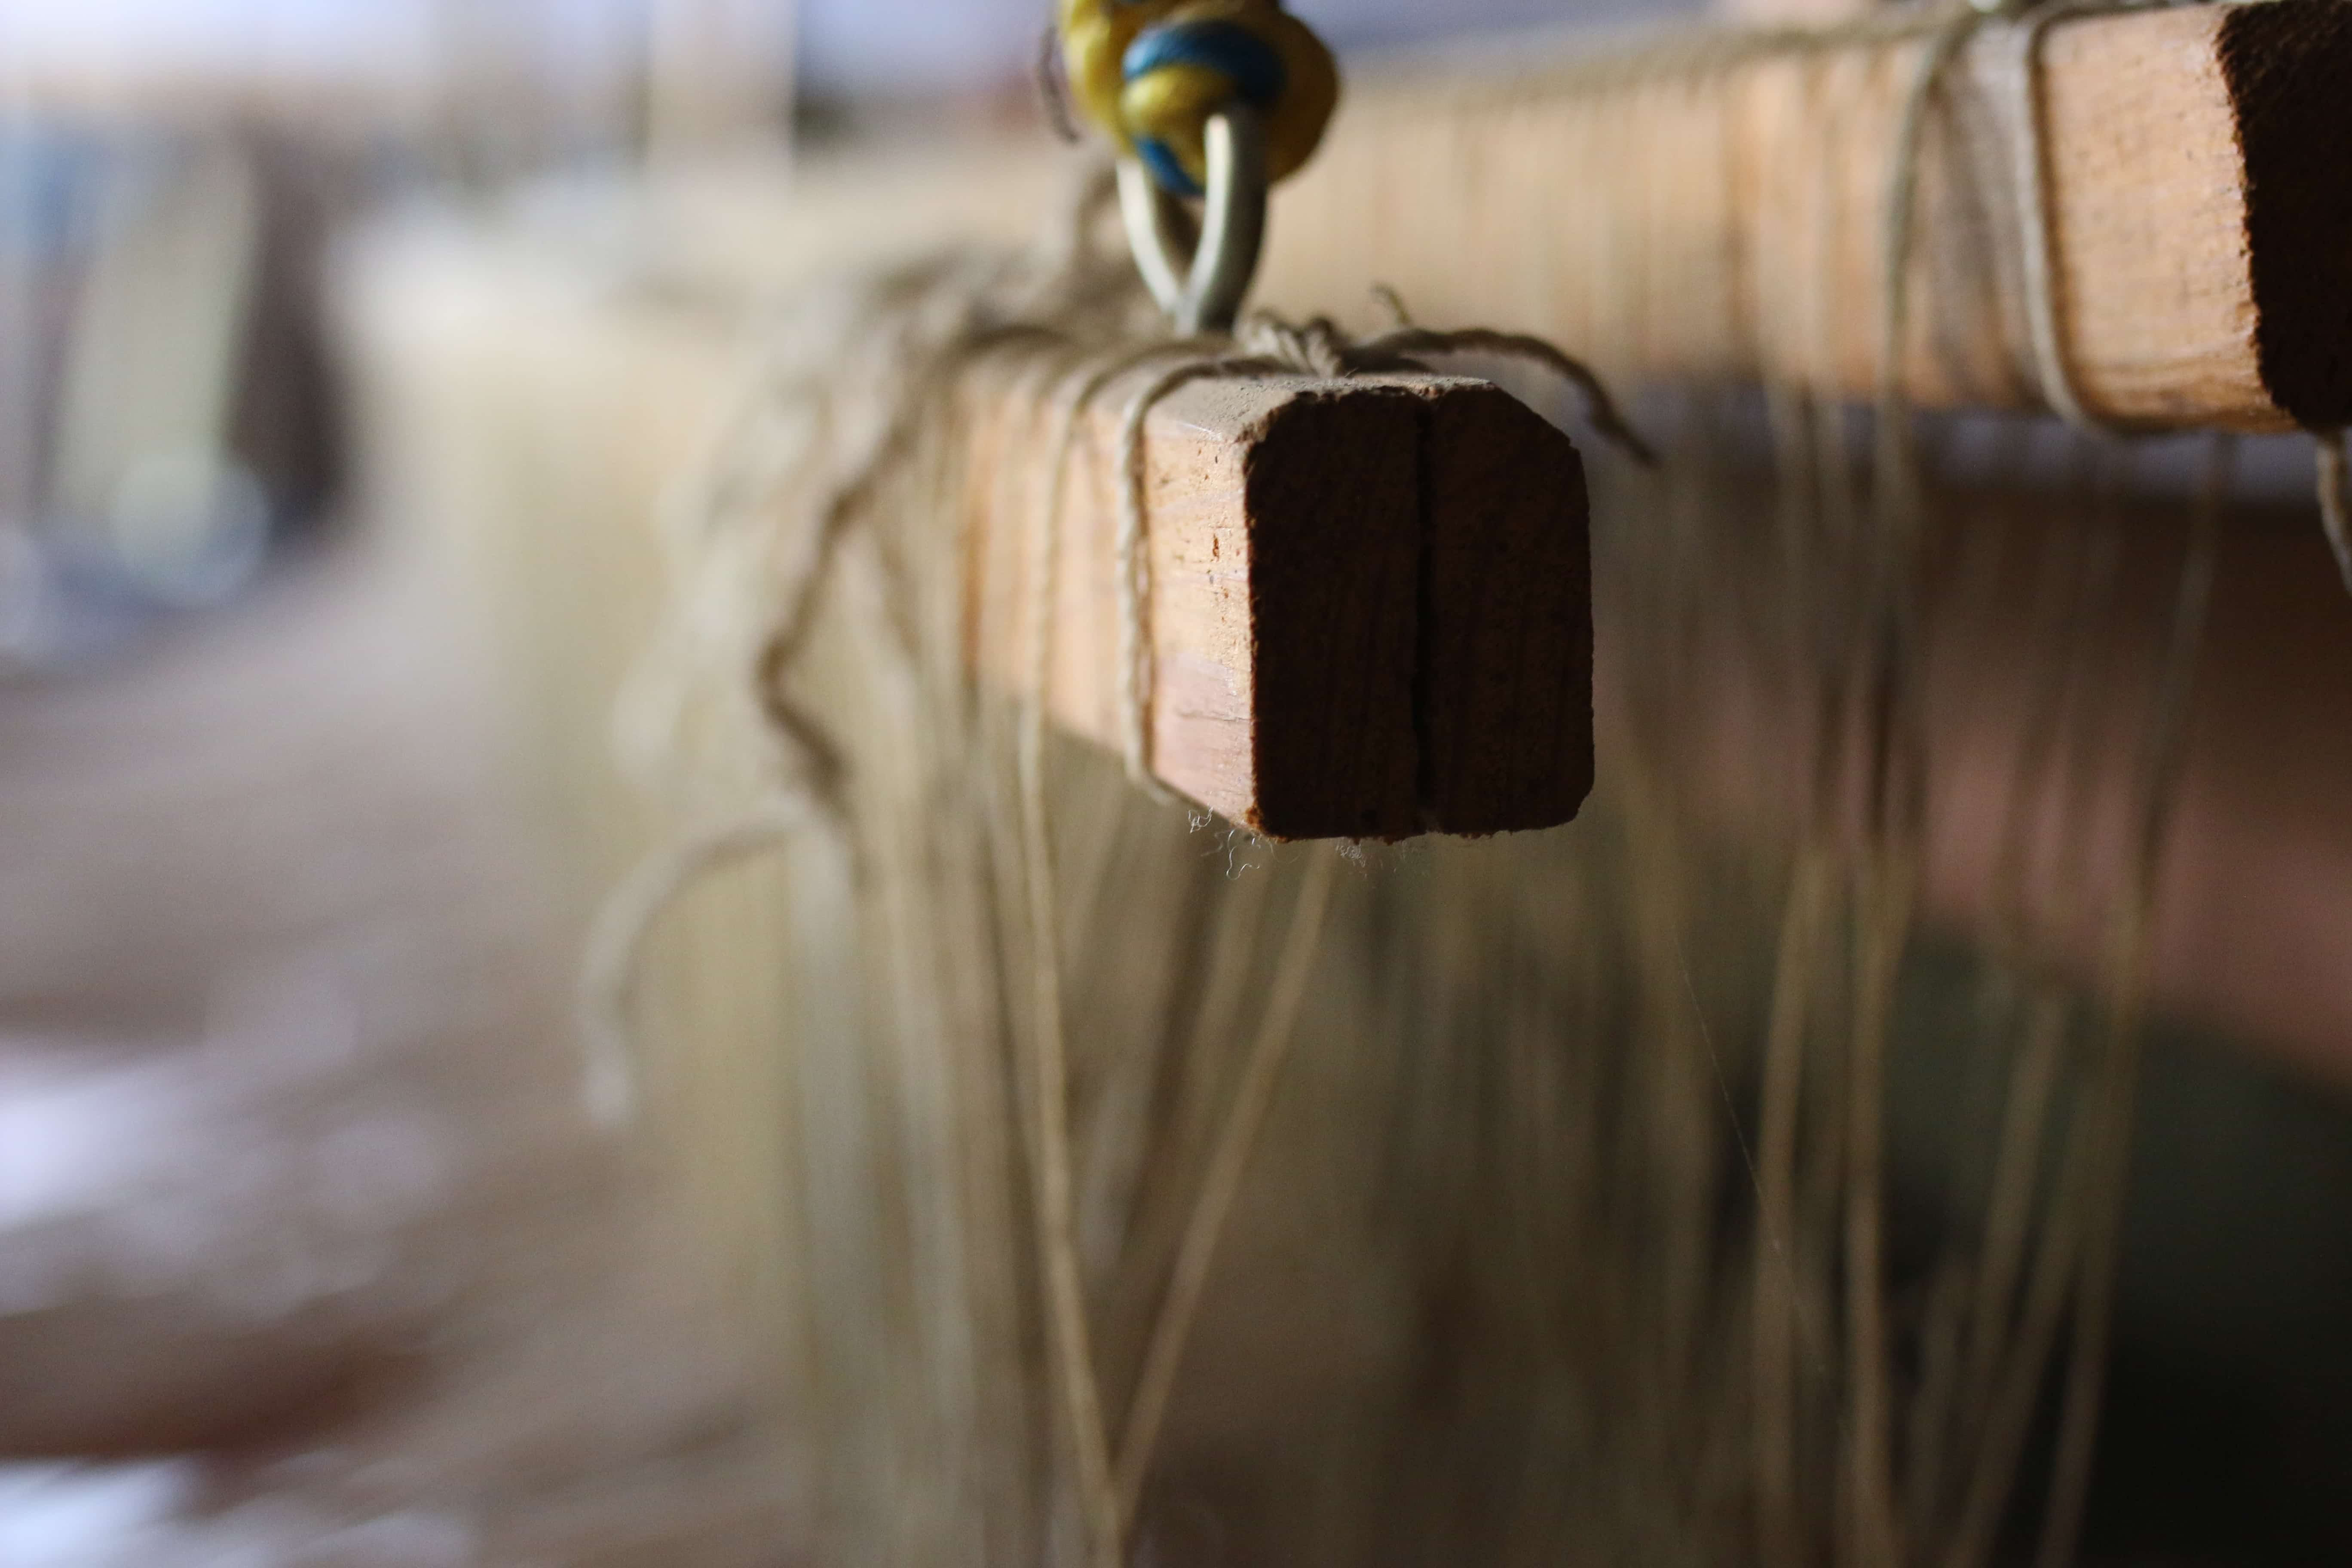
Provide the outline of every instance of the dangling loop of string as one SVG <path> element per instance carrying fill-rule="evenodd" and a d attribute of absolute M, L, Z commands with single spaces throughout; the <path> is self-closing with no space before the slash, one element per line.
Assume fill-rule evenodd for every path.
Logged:
<path fill-rule="evenodd" d="M 656 923 L 688 889 L 717 868 L 769 853 L 805 831 L 824 828 L 845 848 L 846 831 L 837 819 L 803 795 L 782 792 L 739 814 L 653 849 L 629 871 L 600 906 L 584 943 L 574 1004 L 585 1057 L 582 1091 L 584 1107 L 594 1124 L 607 1129 L 629 1125 L 637 1111 L 643 1075 L 634 1027 L 646 948 Z"/>

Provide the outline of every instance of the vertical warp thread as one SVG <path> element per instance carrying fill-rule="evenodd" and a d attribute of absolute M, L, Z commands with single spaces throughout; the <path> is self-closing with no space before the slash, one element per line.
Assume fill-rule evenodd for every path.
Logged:
<path fill-rule="evenodd" d="M 2219 519 L 2230 489 L 2235 456 L 2234 438 L 2222 433 L 2210 437 L 2208 469 L 2198 496 L 2135 783 L 2138 805 L 2123 903 L 2116 914 L 2108 958 L 2108 1099 L 2099 1110 L 2100 1171 L 2077 1284 L 2076 1316 L 2052 1488 L 2037 1568 L 2063 1568 L 2073 1561 L 2089 1486 L 2105 1374 L 2122 1210 L 2129 1172 L 2129 1131 L 2137 1082 L 2152 912 L 2186 739 L 2189 709 L 2215 575 Z"/>
<path fill-rule="evenodd" d="M 1162 388 L 1158 383 L 1130 405 L 1122 425 L 1120 449 L 1116 469 L 1118 478 L 1120 515 L 1118 540 L 1117 584 L 1119 626 L 1119 715 L 1121 751 L 1129 776 L 1149 789 L 1159 789 L 1153 777 L 1151 750 L 1152 700 L 1151 631 L 1150 622 L 1150 588 L 1149 551 L 1150 541 L 1144 463 L 1144 419 L 1153 403 L 1178 385 L 1199 376 L 1241 371 L 1248 356 L 1234 354 L 1215 345 L 1191 345 L 1213 357 L 1214 363 L 1177 367 L 1161 379 L 1168 384 Z M 1043 592 L 1032 592 L 1028 601 L 1041 619 L 1038 637 L 1030 640 L 1033 666 L 1027 702 L 1021 711 L 1020 752 L 1021 819 L 1023 824 L 1025 861 L 1025 905 L 1041 966 L 1059 963 L 1055 910 L 1052 903 L 1054 868 L 1051 844 L 1046 831 L 1049 822 L 1045 781 L 1044 739 L 1042 712 L 1051 672 L 1051 663 L 1045 639 L 1047 633 L 1042 623 L 1051 619 L 1051 609 L 1059 546 L 1058 534 L 1059 520 L 1057 516 L 1046 525 L 1045 535 L 1040 539 L 1038 555 L 1033 562 L 1033 588 L 1037 575 L 1042 572 Z M 1108 1516 L 1114 1527 L 1108 1533 L 1115 1540 L 1129 1527 L 1137 1494 L 1148 1468 L 1150 1447 L 1148 1434 L 1157 1428 L 1157 1416 L 1137 1426 L 1144 1409 L 1140 1398 L 1130 1405 L 1128 1427 L 1115 1456 L 1116 1462 L 1110 1466 L 1112 1500 L 1107 1510 L 1092 1493 L 1083 1500 L 1097 1525 L 1095 1533 L 1096 1552 L 1099 1556 L 1100 1542 L 1106 1532 L 1100 1529 L 1100 1521 Z M 2058 339 L 2055 307 L 2051 299 L 2048 282 L 2048 237 L 2045 229 L 2037 244 L 2029 240 L 2028 254 L 2039 248 L 2044 260 L 2038 273 L 2042 280 L 2038 289 L 2029 286 L 2027 306 L 2030 325 L 2034 325 L 2033 339 L 2045 397 L 2059 413 L 2068 414 L 2066 403 L 2074 402 L 2076 414 L 2080 413 L 2079 402 L 2074 400 L 2063 360 L 2056 353 Z M 1049 1104 L 1065 1113 L 1055 1119 L 1064 1122 L 1059 1134 L 1063 1157 L 1061 1180 L 1062 1215 L 1066 1223 L 1071 1178 L 1067 1161 L 1069 1132 L 1066 1123 L 1066 1092 L 1056 1093 L 1049 1102 L 1043 1082 L 1050 1068 L 1063 1092 L 1067 1088 L 1067 1042 L 1062 1036 L 1061 984 L 1057 973 L 1050 984 L 1038 973 L 1030 975 L 1033 990 L 1039 1003 L 1038 1016 L 1041 1022 L 1051 1013 L 1053 1032 L 1051 1044 L 1055 1061 L 1048 1065 L 1041 1054 L 1030 1063 L 1032 1075 L 1040 1087 L 1039 1110 L 1042 1116 Z M 1886 301 L 1894 324 L 1884 335 L 1885 352 L 1881 363 L 1882 382 L 1882 404 L 1884 407 L 1890 366 L 1897 365 L 1903 335 L 1900 330 L 1904 308 L 1900 301 L 1906 284 L 1901 276 L 1905 259 L 1902 253 L 1907 247 L 1909 195 L 1904 198 L 1903 231 L 1906 240 L 1890 243 L 1889 248 L 1894 254 Z M 1213 1205 L 1207 1201 L 1217 1184 L 1206 1183 L 1188 1221 L 1184 1250 L 1189 1257 L 1195 1249 L 1191 1239 L 1195 1228 L 1204 1226 L 1209 1241 L 1198 1250 L 1203 1259 L 1213 1251 L 1215 1233 L 1219 1226 L 1223 1208 L 1230 1203 L 1230 1194 Z M 2330 518 L 2330 537 L 2347 574 L 2347 583 L 2352 583 L 2352 552 L 2347 552 L 2343 542 L 2343 451 L 2339 440 L 2334 447 L 2336 507 Z M 1882 992 L 1892 986 L 1895 964 L 1899 964 L 1900 946 L 1893 948 L 1891 963 L 1884 951 L 1860 967 L 1875 974 L 1871 987 Z M 1786 1103 L 1790 1141 L 1795 1138 L 1795 1104 L 1792 1098 L 1781 1103 L 1768 1096 L 1766 1150 L 1769 1150 L 1777 1139 L 1772 1130 L 1780 1104 Z M 1069 453 L 1072 437 L 1067 425 L 1057 446 L 1053 482 L 1055 488 L 1048 510 L 1059 507 L 1063 465 Z M 1898 485 L 1909 477 L 1907 452 L 1892 462 L 1883 462 L 1878 470 L 1883 481 Z M 1790 996 L 1791 1010 L 1789 1039 L 1801 1040 L 1804 1014 L 1801 997 Z M 1242 1103 L 1238 1099 L 1231 1119 L 1223 1124 L 1217 1135 L 1220 1140 L 1233 1139 L 1235 1128 L 1252 1119 L 1239 1115 Z M 1258 1038 L 1261 1043 L 1269 1037 L 1265 1031 L 1281 1009 L 1273 1005 L 1285 995 L 1284 983 L 1278 983 Z M 1894 421 L 1881 419 L 1880 435 L 1883 440 L 1900 441 L 1906 433 L 1897 428 Z M 1062 1310 L 1060 1303 L 1075 1300 L 1080 1326 L 1083 1330 L 1084 1301 L 1081 1294 L 1075 1290 L 1057 1298 L 1056 1312 Z M 1180 1330 L 1170 1342 L 1177 1347 L 1164 1358 L 1172 1369 L 1181 1356 L 1182 1335 Z M 1891 898 L 1882 900 L 1881 919 L 1890 918 L 1890 910 L 1906 907 L 1904 899 Z M 2329 447 L 2323 442 L 2320 459 L 2323 477 L 2323 501 L 2326 500 L 2326 476 L 2330 459 Z M 1762 1161 L 1766 1174 L 1759 1177 L 1759 1188 L 1767 1184 L 1775 1161 L 1770 1152 L 1765 1152 Z M 1147 1353 L 1147 1363 L 1151 1361 L 1169 1320 L 1164 1314 L 1160 1324 L 1154 1329 L 1154 1352 Z M 1101 1401 L 1097 1391 L 1091 1426 L 1098 1433 L 1102 1426 Z M 1827 923 L 1818 910 L 1802 922 L 1808 930 L 1818 930 L 1817 922 Z M 1087 1378 L 1093 1377 L 1090 1353 L 1082 1352 L 1078 1359 Z M 1228 1160 L 1222 1152 L 1227 1145 L 1221 1141 L 1218 1153 L 1212 1158 L 1213 1170 Z M 2032 49 L 2028 47 L 2020 49 L 2020 57 L 2031 69 Z M 1076 1281 L 1075 1247 L 1068 1248 L 1072 1261 L 1068 1276 Z M 1295 922 L 1290 940 L 1286 942 L 1286 952 L 1297 939 L 1299 928 Z M 1066 1396 L 1077 1386 L 1076 1381 L 1065 1376 Z M 1759 1280 L 1758 1290 L 1759 1319 L 1762 1315 L 1763 1293 Z M 1083 1483 L 1088 1465 L 1082 1455 L 1079 1468 Z M 1873 1356 L 1866 1363 L 1872 1366 L 1884 1366 L 1880 1357 Z M 1245 1151 L 1250 1139 L 1245 1134 L 1240 1138 L 1238 1146 Z M 635 937 L 616 942 L 622 947 L 635 946 Z M 1042 1037 L 1034 1044 L 1042 1054 L 1046 1043 Z M 2029 279 L 2036 274 L 2030 259 L 2026 267 Z M 1040 1241 L 1045 1240 L 1046 1225 L 1039 1225 Z M 1407 345 L 1400 343 L 1391 345 L 1395 352 L 1402 353 Z M 1258 1046 L 1253 1045 L 1250 1060 L 1256 1060 Z M 1767 1069 L 1785 1073 L 1789 1063 L 1783 1062 L 1779 1069 Z M 1083 1428 L 1089 1424 L 1073 1420 L 1073 1426 Z M 1097 1440 L 1095 1446 L 1099 1453 L 1108 1447 Z M 1203 1261 L 1195 1272 L 1204 1272 L 1206 1265 Z M 1906 161 L 1904 155 L 1898 153 L 1898 165 Z M 1056 1352 L 1067 1359 L 1066 1348 Z M 1171 349 L 1182 348 L 1188 345 L 1164 345 Z M 1277 1057 L 1280 1049 L 1278 1039 L 1274 1048 Z M 1142 1441 L 1136 1440 L 1139 1431 L 1145 1435 Z M 1878 1444 L 1883 1450 L 1885 1444 L 1883 1435 Z M 1772 1205 L 1777 1211 L 1780 1205 L 1777 1199 Z M 1857 1038 L 1856 1048 L 1861 1049 L 1863 1042 Z M 1890 584 L 1882 577 L 1882 588 Z M 1271 1069 L 1267 1070 L 1266 1080 L 1271 1081 Z M 1171 1285 L 1171 1302 L 1176 1294 Z M 1776 1020 L 1776 1036 L 1781 1027 Z M 1792 1283 L 1791 1300 L 1794 1304 L 1794 1288 Z M 1054 1244 L 1059 1249 L 1065 1245 L 1057 1242 Z M 1037 900 L 1042 897 L 1045 901 L 1042 906 Z M 1776 1007 L 1781 1005 L 1776 994 Z M 1071 420 L 1077 416 L 1074 407 Z M 1890 223 L 1890 234 L 1896 226 Z M 1066 1224 L 1061 1231 L 1066 1237 Z M 1762 1342 L 1759 1327 L 1759 1352 Z M 1159 1397 L 1164 1405 L 1164 1394 Z M 1764 1200 L 1759 1191 L 1759 1205 Z M 644 922 L 636 922 L 640 931 Z M 2029 133 L 2038 135 L 2038 129 Z"/>
<path fill-rule="evenodd" d="M 2352 475 L 2347 474 L 2352 464 L 2347 462 L 2346 428 L 2338 427 L 2315 432 L 2317 495 L 2324 532 L 2347 593 L 2352 593 Z"/>
<path fill-rule="evenodd" d="M 1336 861 L 1328 851 L 1315 854 L 1290 919 L 1264 1014 L 1244 1058 L 1242 1074 L 1215 1133 L 1209 1163 L 1186 1223 L 1164 1298 L 1146 1346 L 1118 1455 L 1117 1489 L 1122 1505 L 1131 1518 L 1142 1489 L 1212 1263 L 1289 1046 L 1323 930 Z"/>
<path fill-rule="evenodd" d="M 1088 1560 L 1098 1568 L 1123 1568 L 1126 1522 L 1112 1477 L 1108 1436 L 1076 1248 L 1066 1056 L 1061 988 L 1061 937 L 1044 781 L 1045 729 L 1054 649 L 1060 529 L 1072 441 L 1089 396 L 1115 370 L 1097 371 L 1072 399 L 1061 423 L 1034 547 L 1028 605 L 1030 659 L 1020 719 L 1017 761 L 1032 984 L 1031 1074 L 1035 1127 L 1034 1226 L 1047 1301 L 1049 1335 L 1075 1468 Z"/>

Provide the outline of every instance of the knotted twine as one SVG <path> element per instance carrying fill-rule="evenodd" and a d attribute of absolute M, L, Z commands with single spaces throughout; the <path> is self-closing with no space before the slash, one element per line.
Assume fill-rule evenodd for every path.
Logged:
<path fill-rule="evenodd" d="M 1029 1066 L 1035 1102 L 1035 1224 L 1060 1394 L 1092 1559 L 1106 1567 L 1123 1562 L 1127 1533 L 1213 1254 L 1292 1031 L 1329 893 L 1330 857 L 1314 862 L 1230 1106 L 1219 1124 L 1115 1457 L 1108 1440 L 1076 1249 L 1056 899 L 1043 751 L 1066 475 L 1085 412 L 1122 374 L 1165 361 L 1122 409 L 1115 468 L 1120 479 L 1116 554 L 1120 753 L 1129 781 L 1159 799 L 1170 798 L 1151 766 L 1153 688 L 1146 467 L 1149 416 L 1167 396 L 1199 380 L 1272 375 L 1344 376 L 1429 369 L 1430 360 L 1464 354 L 1525 363 L 1577 391 L 1592 428 L 1642 461 L 1654 460 L 1589 368 L 1541 340 L 1485 329 L 1437 331 L 1411 324 L 1391 296 L 1392 329 L 1356 341 L 1322 318 L 1297 325 L 1260 313 L 1233 339 L 1138 336 L 1141 296 L 1125 259 L 1094 246 L 1109 184 L 1089 179 L 1061 232 L 1031 255 L 994 265 L 939 261 L 814 304 L 848 319 L 848 337 L 883 363 L 871 437 L 814 503 L 790 512 L 769 574 L 728 550 L 709 551 L 622 702 L 623 749 L 644 778 L 675 773 L 693 655 L 754 647 L 753 701 L 772 746 L 755 802 L 656 849 L 626 875 L 602 907 L 585 944 L 581 994 L 590 1110 L 607 1124 L 629 1119 L 636 1098 L 632 1023 L 646 941 L 664 911 L 707 874 L 811 832 L 854 854 L 836 741 L 790 695 L 788 681 L 810 647 L 814 619 L 843 547 L 893 466 L 908 461 L 938 393 L 975 359 L 1004 347 L 1058 356 L 1067 366 L 1045 500 L 1034 543 L 1016 756 L 1033 1014 Z M 759 374 L 689 491 L 670 496 L 666 529 L 706 544 L 731 515 L 761 510 L 779 464 L 758 418 L 778 390 Z M 739 590 L 749 579 L 772 609 L 746 611 Z M 941 545 L 938 561 L 961 563 L 969 550 L 958 540 Z"/>
<path fill-rule="evenodd" d="M 856 527 L 877 479 L 907 456 L 928 408 L 923 389 L 945 383 L 971 358 L 1002 343 L 1050 344 L 1074 361 L 1078 382 L 1055 448 L 1055 472 L 1068 460 L 1079 412 L 1121 373 L 1163 358 L 1170 362 L 1124 410 L 1118 463 L 1123 480 L 1118 545 L 1120 752 L 1130 780 L 1151 791 L 1152 672 L 1143 467 L 1146 420 L 1153 404 L 1194 379 L 1248 374 L 1340 374 L 1405 367 L 1422 354 L 1497 353 L 1545 362 L 1585 391 L 1596 428 L 1628 435 L 1589 374 L 1546 346 L 1494 333 L 1430 334 L 1402 322 L 1391 332 L 1351 342 L 1324 321 L 1296 327 L 1259 318 L 1233 343 L 1138 340 L 1118 258 L 1105 270 L 1081 240 L 1012 264 L 944 266 L 907 275 L 877 290 L 863 329 L 891 346 L 877 435 L 793 531 L 763 591 L 772 607 L 757 634 L 755 700 L 776 744 L 763 798 L 648 858 L 616 890 L 592 938 L 583 988 L 593 1050 L 592 1097 L 607 1115 L 625 1110 L 629 1097 L 627 1020 L 639 948 L 661 910 L 709 868 L 807 831 L 847 844 L 835 747 L 785 691 L 843 542 Z M 1021 820 L 1035 1007 L 1031 1068 L 1038 1109 L 1037 1226 L 1066 1416 L 1095 1560 L 1117 1563 L 1191 1310 L 1302 985 L 1328 887 L 1319 879 L 1302 901 L 1240 1094 L 1188 1225 L 1181 1268 L 1155 1330 L 1119 1452 L 1112 1454 L 1095 1383 L 1070 1216 L 1066 1100 L 1052 868 L 1041 760 L 1061 485 L 1053 484 L 1036 542 L 1029 688 L 1021 707 Z M 1906 318 L 1905 270 L 1925 108 L 1943 68 L 1983 21 L 1972 12 L 1939 24 L 1907 105 L 1891 181 L 1882 344 L 1880 507 L 1891 536 L 1914 533 L 1900 513 L 1916 503 L 1895 362 Z M 2015 145 L 2035 180 L 2017 182 L 2031 342 L 2044 401 L 2079 422 L 2084 418 L 2062 356 L 2049 268 L 2033 48 L 2052 16 L 2016 26 L 2023 130 Z M 1902 664 L 1908 639 L 1891 626 L 1883 657 Z M 1886 914 L 1899 925 L 1907 893 L 1897 892 Z M 1742 55 L 1737 44 L 1713 54 L 1718 63 Z M 1891 668 L 1881 677 L 1897 689 L 1909 683 Z M 1883 1357 L 1859 1357 L 1865 1379 Z M 1891 569 L 1909 547 L 1885 550 Z"/>

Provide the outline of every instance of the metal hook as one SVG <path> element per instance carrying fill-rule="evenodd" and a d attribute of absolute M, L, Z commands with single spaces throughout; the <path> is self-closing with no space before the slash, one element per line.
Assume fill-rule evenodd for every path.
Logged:
<path fill-rule="evenodd" d="M 1131 248 L 1145 283 L 1182 335 L 1230 331 L 1254 277 L 1265 228 L 1268 185 L 1263 121 L 1255 109 L 1237 100 L 1210 116 L 1203 130 L 1208 187 L 1198 224 L 1181 198 L 1162 188 L 1137 159 L 1122 159 L 1118 169 L 1120 211 Z"/>

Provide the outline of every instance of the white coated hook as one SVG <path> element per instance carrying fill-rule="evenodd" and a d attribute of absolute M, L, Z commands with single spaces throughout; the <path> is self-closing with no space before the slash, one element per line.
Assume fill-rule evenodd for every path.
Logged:
<path fill-rule="evenodd" d="M 1237 100 L 1210 116 L 1203 131 L 1208 188 L 1198 223 L 1181 199 L 1161 187 L 1137 159 L 1122 159 L 1117 170 L 1121 216 L 1139 273 L 1181 335 L 1230 331 L 1255 274 L 1265 227 L 1268 187 L 1263 123 L 1257 110 Z"/>

